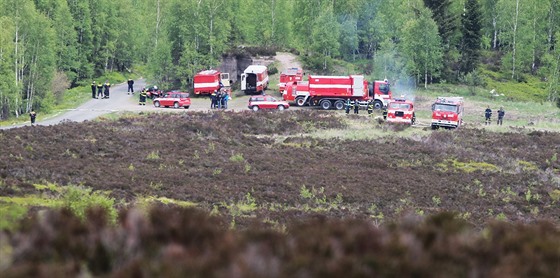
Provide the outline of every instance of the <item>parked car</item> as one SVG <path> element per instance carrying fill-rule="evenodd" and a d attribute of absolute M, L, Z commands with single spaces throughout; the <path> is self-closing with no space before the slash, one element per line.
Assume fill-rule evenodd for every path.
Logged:
<path fill-rule="evenodd" d="M 154 98 L 153 103 L 156 108 L 157 107 L 171 107 L 178 108 L 183 107 L 187 110 L 189 108 L 191 104 L 191 100 L 189 96 L 189 93 L 177 91 L 171 91 L 166 93 L 163 97 Z"/>
<path fill-rule="evenodd" d="M 253 96 L 249 99 L 248 108 L 254 110 L 252 111 L 257 111 L 261 109 L 272 109 L 283 110 L 289 108 L 289 103 L 285 101 L 282 101 L 278 100 L 271 96 L 261 95 L 257 96 Z"/>

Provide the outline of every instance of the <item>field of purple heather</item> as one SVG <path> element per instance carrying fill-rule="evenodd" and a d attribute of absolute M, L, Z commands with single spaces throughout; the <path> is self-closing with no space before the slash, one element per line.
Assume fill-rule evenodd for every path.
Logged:
<path fill-rule="evenodd" d="M 483 129 L 439 130 L 420 137 L 404 136 L 406 128 L 391 128 L 385 137 L 360 140 L 344 138 L 324 139 L 312 135 L 321 130 L 346 130 L 355 122 L 367 122 L 367 128 L 387 130 L 385 126 L 366 117 L 347 117 L 319 111 L 287 111 L 283 113 L 190 113 L 181 115 L 159 114 L 127 116 L 113 120 L 30 127 L 0 131 L 0 208 L 12 199 L 34 196 L 55 199 L 57 191 L 36 184 L 53 184 L 58 187 L 77 186 L 108 194 L 121 214 L 115 225 L 107 224 L 105 219 L 72 220 L 75 216 L 56 210 L 48 212 L 53 221 L 76 223 L 54 233 L 52 241 L 41 242 L 35 234 L 46 225 L 40 218 L 41 205 L 30 206 L 24 222 L 2 235 L 11 246 L 13 262 L 8 265 L 12 275 L 78 273 L 83 262 L 95 264 L 87 267 L 93 274 L 126 276 L 183 275 L 234 277 L 280 277 L 339 276 L 352 270 L 356 276 L 381 276 L 424 275 L 436 264 L 443 276 L 497 276 L 502 273 L 529 275 L 559 273 L 560 175 L 560 134 L 535 131 L 490 132 Z M 136 221 L 146 221 L 140 229 L 131 232 L 126 212 L 148 196 L 163 207 Z M 123 250 L 108 250 L 127 243 L 122 234 L 138 233 L 131 238 L 147 243 L 125 254 Z M 26 251 L 20 238 L 26 238 L 46 248 L 45 253 Z M 72 245 L 83 258 L 65 259 L 67 244 Z M 180 202 L 192 204 L 197 211 L 178 215 Z M 52 269 L 45 261 L 49 252 L 57 256 Z M 105 240 L 98 230 L 106 225 L 112 236 Z M 178 262 L 193 261 L 192 265 L 172 269 L 176 258 Z M 55 239 L 61 236 L 77 239 L 62 243 Z M 426 218 L 408 223 L 401 217 Z M 512 224 L 488 224 L 501 219 Z M 272 270 L 273 275 L 262 275 L 263 269 Z M 480 254 L 490 257 L 490 261 L 482 260 Z M 527 266 L 515 264 L 532 260 Z"/>

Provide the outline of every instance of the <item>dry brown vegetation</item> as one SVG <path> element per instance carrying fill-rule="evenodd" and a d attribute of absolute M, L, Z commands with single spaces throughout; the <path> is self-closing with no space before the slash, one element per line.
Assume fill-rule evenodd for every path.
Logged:
<path fill-rule="evenodd" d="M 138 276 L 176 276 L 187 275 L 232 277 L 389 276 L 426 276 L 430 273 L 439 273 L 443 276 L 497 277 L 503 273 L 522 276 L 553 276 L 559 273 L 560 173 L 560 135 L 547 132 L 523 132 L 497 133 L 476 129 L 432 132 L 421 138 L 399 137 L 404 128 L 396 128 L 385 137 L 367 140 L 324 139 L 308 136 L 313 130 L 344 129 L 353 121 L 367 122 L 368 128 L 384 130 L 382 124 L 365 117 L 346 117 L 318 111 L 287 111 L 283 113 L 191 113 L 183 115 L 154 114 L 124 117 L 117 120 L 30 127 L 0 131 L 0 197 L 19 197 L 33 195 L 56 197 L 56 191 L 38 190 L 36 184 L 79 185 L 98 191 L 108 191 L 119 209 L 127 210 L 137 205 L 137 200 L 148 196 L 193 202 L 199 210 L 157 209 L 145 218 L 138 216 L 137 228 L 129 226 L 130 213 L 123 212 L 116 225 L 107 224 L 101 211 L 81 222 L 67 212 L 49 212 L 41 222 L 33 218 L 4 234 L 14 251 L 9 274 L 16 276 L 82 272 L 86 262 L 88 270 L 97 275 Z M 404 215 L 415 218 L 388 225 Z M 505 220 L 513 224 L 487 224 L 496 219 Z M 27 214 L 33 217 L 40 208 L 35 207 Z M 50 229 L 52 238 L 44 237 L 45 229 Z M 120 247 L 136 242 L 132 250 Z M 430 216 L 425 221 L 415 220 L 421 216 Z"/>

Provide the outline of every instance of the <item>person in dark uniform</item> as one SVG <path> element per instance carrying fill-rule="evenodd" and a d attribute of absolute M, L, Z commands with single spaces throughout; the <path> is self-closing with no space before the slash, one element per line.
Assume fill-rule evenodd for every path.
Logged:
<path fill-rule="evenodd" d="M 143 90 L 142 90 L 139 96 L 139 105 L 145 105 L 146 103 L 147 93 L 145 89 Z"/>
<path fill-rule="evenodd" d="M 368 115 L 369 114 L 371 115 L 373 112 L 374 108 L 374 104 L 372 100 L 371 99 L 368 103 L 367 108 Z"/>
<path fill-rule="evenodd" d="M 383 106 L 382 111 L 384 121 L 385 120 L 387 119 L 388 111 L 387 106 Z"/>
<path fill-rule="evenodd" d="M 489 105 L 485 111 L 485 125 L 489 125 L 491 123 L 492 109 L 491 111 L 490 107 Z"/>
<path fill-rule="evenodd" d="M 213 109 L 217 107 L 217 92 L 215 91 L 210 95 L 211 103 L 211 109 Z"/>
<path fill-rule="evenodd" d="M 358 100 L 354 100 L 354 114 L 359 114 L 359 104 Z"/>
<path fill-rule="evenodd" d="M 102 99 L 103 97 L 103 84 L 99 83 L 97 85 L 97 98 Z"/>
<path fill-rule="evenodd" d="M 91 85 L 92 94 L 92 98 L 96 98 L 97 89 L 97 85 L 95 81 L 93 81 Z"/>
<path fill-rule="evenodd" d="M 109 98 L 110 93 L 109 89 L 111 85 L 110 84 L 107 80 L 103 85 L 104 91 L 104 98 L 110 99 Z"/>
<path fill-rule="evenodd" d="M 349 114 L 352 104 L 350 100 L 351 99 L 347 99 L 346 105 L 345 106 L 345 110 L 346 114 Z"/>
<path fill-rule="evenodd" d="M 134 80 L 132 79 L 128 79 L 127 83 L 128 85 L 127 94 L 130 94 L 131 91 L 133 95 L 134 93 L 133 87 L 134 83 Z"/>
<path fill-rule="evenodd" d="M 37 114 L 36 113 L 33 108 L 30 113 L 29 112 L 31 122 L 31 126 L 34 126 L 36 119 Z"/>
<path fill-rule="evenodd" d="M 503 117 L 505 116 L 505 110 L 504 112 L 503 107 L 500 107 L 499 111 L 498 109 L 498 118 L 497 123 L 498 125 L 502 125 L 503 121 Z"/>

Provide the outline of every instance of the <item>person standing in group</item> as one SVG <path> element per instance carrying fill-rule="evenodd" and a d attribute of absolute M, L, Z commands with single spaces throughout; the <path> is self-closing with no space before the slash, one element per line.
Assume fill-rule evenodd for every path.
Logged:
<path fill-rule="evenodd" d="M 96 98 L 97 88 L 97 86 L 96 81 L 92 81 L 91 87 L 92 93 L 92 98 Z"/>
<path fill-rule="evenodd" d="M 107 79 L 103 85 L 104 89 L 104 98 L 110 99 L 109 98 L 110 93 L 109 89 L 111 85 L 110 84 L 108 81 Z"/>
<path fill-rule="evenodd" d="M 226 92 L 224 93 L 223 104 L 224 102 L 223 107 L 225 109 L 227 109 L 228 105 L 228 102 L 230 98 L 230 96 L 228 92 Z"/>
<path fill-rule="evenodd" d="M 33 108 L 32 110 L 31 108 L 31 112 L 29 113 L 31 122 L 31 126 L 34 126 L 36 119 L 37 114 L 36 113 Z"/>
<path fill-rule="evenodd" d="M 345 110 L 346 114 L 349 114 L 352 104 L 350 99 L 347 99 L 345 107 Z"/>
<path fill-rule="evenodd" d="M 97 86 L 97 97 L 98 99 L 102 99 L 103 97 L 103 85 L 102 83 L 98 83 Z"/>
<path fill-rule="evenodd" d="M 144 107 L 146 103 L 147 93 L 145 89 L 143 89 L 140 94 L 139 97 L 139 105 L 144 105 Z"/>
<path fill-rule="evenodd" d="M 215 91 L 210 95 L 211 105 L 211 109 L 212 109 L 216 108 L 217 94 L 217 92 Z"/>
<path fill-rule="evenodd" d="M 134 96 L 133 84 L 134 86 L 134 80 L 129 78 L 127 82 L 128 86 L 127 93 L 128 94 L 132 93 Z"/>
<path fill-rule="evenodd" d="M 485 111 L 485 125 L 489 125 L 491 123 L 492 109 L 491 111 L 490 106 L 488 106 Z"/>
<path fill-rule="evenodd" d="M 359 114 L 359 105 L 360 105 L 358 100 L 354 100 L 354 114 Z"/>
<path fill-rule="evenodd" d="M 368 103 L 367 107 L 367 111 L 370 116 L 373 112 L 374 106 L 373 100 L 370 100 Z"/>
<path fill-rule="evenodd" d="M 504 107 L 500 107 L 500 109 L 498 111 L 498 118 L 497 123 L 498 125 L 502 125 L 503 123 L 503 117 L 505 116 L 505 112 L 503 108 Z"/>

